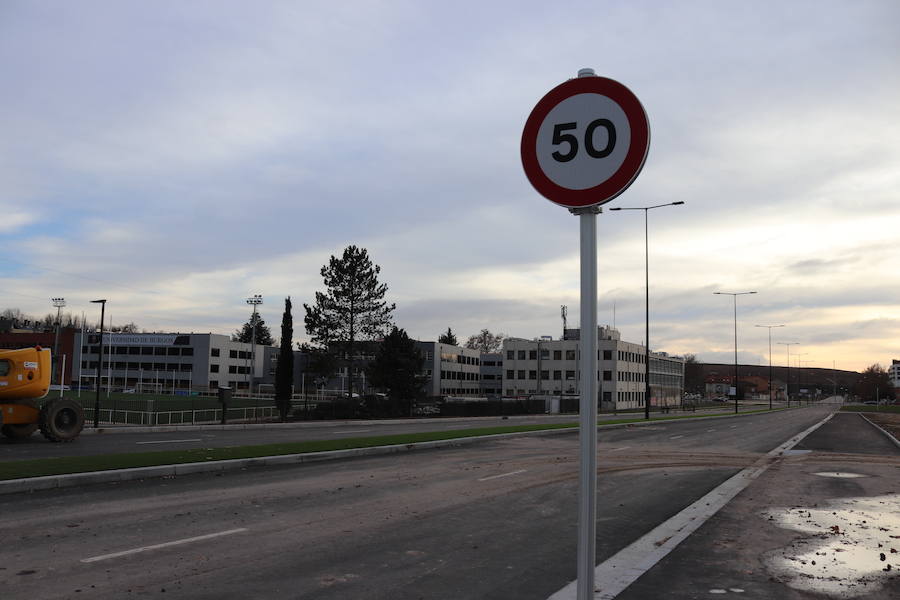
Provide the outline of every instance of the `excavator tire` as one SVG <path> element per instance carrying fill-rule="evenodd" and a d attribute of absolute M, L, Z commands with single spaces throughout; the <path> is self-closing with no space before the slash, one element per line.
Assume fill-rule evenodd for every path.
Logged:
<path fill-rule="evenodd" d="M 84 423 L 84 415 L 82 406 L 77 401 L 67 398 L 56 398 L 45 403 L 41 410 L 40 417 L 40 429 L 43 436 L 47 439 L 54 442 L 69 442 L 75 439 L 83 429 Z"/>
<path fill-rule="evenodd" d="M 23 439 L 28 437 L 34 433 L 38 428 L 38 424 L 22 424 L 8 425 L 10 424 L 0 427 L 0 431 L 4 437 L 11 439 Z"/>

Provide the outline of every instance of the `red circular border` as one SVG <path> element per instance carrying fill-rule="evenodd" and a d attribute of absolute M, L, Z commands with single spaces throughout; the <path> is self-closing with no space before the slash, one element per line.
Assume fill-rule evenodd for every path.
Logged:
<path fill-rule="evenodd" d="M 647 116 L 639 100 L 628 88 L 616 81 L 603 77 L 591 76 L 571 79 L 555 87 L 538 102 L 526 121 L 521 140 L 521 159 L 526 175 L 533 186 L 539 193 L 554 203 L 571 208 L 578 208 L 604 204 L 613 199 L 629 187 L 642 169 L 649 149 L 650 131 Z M 613 175 L 598 185 L 591 188 L 575 190 L 559 186 L 545 175 L 538 161 L 536 150 L 536 140 L 539 128 L 550 111 L 562 101 L 572 96 L 584 93 L 596 93 L 610 98 L 622 108 L 628 120 L 631 131 L 631 142 L 622 165 Z"/>

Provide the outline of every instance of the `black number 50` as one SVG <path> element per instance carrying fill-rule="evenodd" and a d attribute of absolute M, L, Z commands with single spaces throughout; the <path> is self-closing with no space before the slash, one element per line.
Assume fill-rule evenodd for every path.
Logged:
<path fill-rule="evenodd" d="M 584 147 L 589 156 L 593 158 L 604 158 L 610 155 L 614 149 L 616 141 L 616 132 L 613 123 L 607 119 L 598 119 L 593 121 L 587 126 L 584 136 Z M 559 162 L 568 162 L 575 158 L 578 152 L 578 139 L 571 133 L 563 133 L 577 128 L 576 122 L 558 124 L 554 126 L 552 142 L 555 146 L 566 142 L 569 147 L 567 153 L 562 153 L 557 150 L 552 153 L 552 157 Z M 598 150 L 594 145 L 594 132 L 599 126 L 607 130 L 607 142 L 604 148 Z"/>

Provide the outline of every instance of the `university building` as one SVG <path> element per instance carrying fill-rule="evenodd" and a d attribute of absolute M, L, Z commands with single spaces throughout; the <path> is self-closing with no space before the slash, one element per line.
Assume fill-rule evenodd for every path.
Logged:
<path fill-rule="evenodd" d="M 214 390 L 221 385 L 237 390 L 248 390 L 250 380 L 262 378 L 266 374 L 265 346 L 256 344 L 256 357 L 252 357 L 251 344 L 231 341 L 230 336 L 210 333 L 195 334 L 121 333 L 103 333 L 103 363 L 100 370 L 101 385 L 110 385 L 115 389 L 133 389 L 138 392 L 170 392 L 174 390 Z M 73 369 L 72 374 L 74 382 L 79 382 L 82 387 L 91 388 L 95 385 L 99 356 L 99 332 L 77 332 L 75 336 Z"/>
<path fill-rule="evenodd" d="M 507 337 L 503 345 L 503 393 L 505 397 L 540 395 L 578 395 L 580 391 L 580 329 L 566 329 L 564 338 L 555 340 L 548 337 L 531 340 Z M 645 383 L 645 347 L 639 344 L 622 341 L 618 330 L 608 327 L 598 327 L 598 400 L 602 409 L 608 410 L 644 407 Z M 680 405 L 684 384 L 684 359 L 661 352 L 650 352 L 650 372 L 651 406 Z"/>

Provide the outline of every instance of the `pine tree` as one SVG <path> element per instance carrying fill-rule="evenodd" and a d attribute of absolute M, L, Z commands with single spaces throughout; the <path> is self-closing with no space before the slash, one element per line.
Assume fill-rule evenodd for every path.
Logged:
<path fill-rule="evenodd" d="M 271 331 L 260 315 L 256 312 L 255 321 L 256 334 L 255 341 L 257 345 L 270 346 L 274 345 L 274 341 L 271 335 Z M 232 336 L 232 341 L 247 343 L 253 342 L 253 314 L 239 331 L 238 329 Z"/>
<path fill-rule="evenodd" d="M 387 335 L 379 346 L 374 359 L 367 370 L 372 385 L 386 391 L 395 407 L 404 406 L 404 414 L 411 415 L 414 402 L 421 394 L 425 379 L 421 374 L 423 362 L 423 357 L 414 340 L 410 339 L 404 330 L 393 327 L 392 331 Z"/>
<path fill-rule="evenodd" d="M 356 352 L 356 342 L 360 340 L 373 340 L 385 335 L 392 322 L 391 315 L 396 305 L 384 302 L 387 286 L 378 282 L 380 267 L 372 263 L 365 249 L 352 245 L 345 248 L 341 258 L 331 256 L 328 264 L 320 269 L 327 291 L 315 293 L 315 304 L 311 306 L 304 304 L 306 330 L 312 342 L 326 348 L 331 352 L 341 352 L 349 363 L 351 374 Z M 353 397 L 353 380 L 350 376 L 348 394 Z"/>
<path fill-rule="evenodd" d="M 447 331 L 439 336 L 438 341 L 439 343 L 457 346 L 458 345 L 458 341 L 456 337 L 449 326 Z"/>

